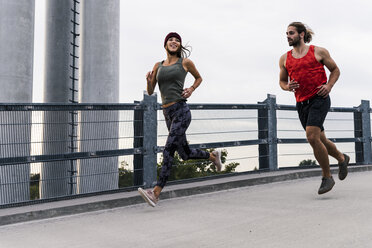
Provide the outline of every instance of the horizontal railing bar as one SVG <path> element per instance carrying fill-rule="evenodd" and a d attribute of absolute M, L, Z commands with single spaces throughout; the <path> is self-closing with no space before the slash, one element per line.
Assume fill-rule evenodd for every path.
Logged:
<path fill-rule="evenodd" d="M 342 118 L 344 119 L 340 118 L 339 119 L 337 118 L 327 118 L 326 120 L 328 121 L 326 122 L 331 121 L 355 121 L 352 119 L 346 119 Z M 298 121 L 300 119 L 297 117 L 277 117 L 277 120 L 294 120 Z"/>
<path fill-rule="evenodd" d="M 15 164 L 33 163 L 46 162 L 51 162 L 68 160 L 83 159 L 88 159 L 104 157 L 124 156 L 128 155 L 141 154 L 143 153 L 142 148 L 131 148 L 129 149 L 125 149 L 109 150 L 90 152 L 81 152 L 61 154 L 49 155 L 44 155 L 26 156 L 20 157 L 0 158 L 0 166 Z"/>
<path fill-rule="evenodd" d="M 201 144 L 190 144 L 190 147 L 193 148 L 207 149 L 208 148 L 220 148 L 227 147 L 246 146 L 262 144 L 267 144 L 267 141 L 264 139 L 258 139 L 256 140 L 248 140 L 234 141 L 220 142 L 216 142 Z"/>
<path fill-rule="evenodd" d="M 353 132 L 356 130 L 348 129 L 341 129 L 343 130 L 339 129 L 341 130 L 327 130 L 327 133 L 332 132 Z M 280 132 L 278 131 L 285 132 L 300 132 L 298 131 L 304 132 L 304 130 L 302 129 L 295 130 L 287 129 L 279 129 L 276 131 Z"/>
<path fill-rule="evenodd" d="M 360 112 L 361 110 L 359 108 L 349 107 L 331 107 L 329 110 L 329 112 Z M 277 110 L 296 110 L 296 106 L 292 105 L 289 105 L 277 104 L 276 107 Z"/>
<path fill-rule="evenodd" d="M 46 144 L 50 144 L 65 143 L 71 142 L 71 139 L 67 140 L 52 140 L 36 141 L 28 142 L 8 143 L 0 143 L 0 146 L 7 146 L 26 145 Z M 96 141 L 100 141 L 119 140 L 126 139 L 143 138 L 143 136 L 125 136 L 121 137 L 116 137 L 112 138 L 108 137 L 106 138 L 86 139 L 76 139 L 76 137 L 73 141 L 79 142 Z"/>
<path fill-rule="evenodd" d="M 49 126 L 62 125 L 68 125 L 72 124 L 68 121 L 64 121 L 66 122 L 39 122 L 21 123 L 0 123 L 0 126 L 6 126 L 4 127 L 11 126 L 9 127 L 16 126 L 22 126 L 41 125 Z M 79 122 L 75 122 L 75 124 L 107 124 L 114 123 L 112 124 L 121 123 L 126 123 L 141 122 L 138 120 L 123 120 L 117 121 L 114 120 L 110 121 L 101 121 Z"/>
<path fill-rule="evenodd" d="M 291 144 L 302 143 L 306 143 L 308 142 L 307 139 L 295 138 L 279 138 L 278 140 L 277 138 L 278 144 Z M 362 138 L 327 138 L 331 141 L 335 143 L 340 143 L 357 142 L 362 142 Z"/>
<path fill-rule="evenodd" d="M 264 119 L 268 119 L 268 117 L 249 117 L 237 118 L 231 117 L 233 118 L 203 118 L 205 119 L 201 118 L 201 119 L 196 118 L 194 119 L 193 117 L 192 121 L 209 120 L 207 121 L 222 120 L 255 120 Z M 158 122 L 163 122 L 166 120 L 164 119 L 158 119 Z M 298 120 L 298 118 L 295 119 Z"/>
<path fill-rule="evenodd" d="M 0 111 L 60 111 L 77 110 L 75 111 L 82 110 L 130 110 L 145 109 L 141 104 L 125 104 L 127 103 L 119 104 L 92 104 L 88 103 L 80 104 L 82 103 L 77 104 L 61 103 L 0 103 Z"/>
<path fill-rule="evenodd" d="M 63 103 L 0 103 L 0 111 L 51 111 L 78 110 L 125 110 L 144 109 L 144 106 L 139 103 L 130 104 L 128 103 L 117 104 L 95 103 L 81 103 L 77 104 Z M 267 104 L 189 104 L 190 109 L 199 110 L 204 109 L 208 110 L 231 109 L 267 109 Z M 356 107 L 331 107 L 329 112 L 361 112 L 360 108 Z M 277 104 L 276 107 L 277 110 L 296 110 L 296 105 L 291 105 Z M 372 112 L 371 108 L 368 112 Z M 162 109 L 159 106 L 158 109 Z"/>
<path fill-rule="evenodd" d="M 329 111 L 332 112 L 348 112 L 352 113 L 356 112 L 360 112 L 362 111 L 358 108 L 348 107 L 330 107 Z"/>
<path fill-rule="evenodd" d="M 259 131 L 257 130 L 242 130 L 238 131 L 229 131 L 213 132 L 208 132 L 192 133 L 188 133 L 187 136 L 200 135 L 209 135 L 224 134 L 229 133 L 227 134 L 242 133 L 249 133 L 253 132 L 257 133 Z M 169 135 L 167 134 L 160 134 L 162 135 L 158 135 L 158 137 L 165 137 Z"/>
<path fill-rule="evenodd" d="M 192 121 L 197 121 L 204 120 L 202 121 L 206 120 L 208 121 L 219 120 L 253 120 L 251 119 L 255 120 L 259 117 L 227 117 L 223 118 L 225 117 L 222 117 L 218 118 L 193 118 Z M 162 119 L 160 120 L 164 121 L 166 120 Z"/>
<path fill-rule="evenodd" d="M 301 138 L 278 138 L 277 140 L 278 144 L 294 144 L 298 143 L 299 144 L 304 143 L 308 143 L 307 139 Z"/>
<path fill-rule="evenodd" d="M 242 146 L 246 146 L 263 144 L 267 144 L 267 141 L 264 139 L 259 139 L 255 140 L 248 140 L 234 141 L 220 142 L 216 142 L 200 144 L 190 144 L 189 147 L 193 149 L 199 149 L 218 148 L 231 147 Z M 157 152 L 161 152 L 164 150 L 164 146 L 158 146 L 156 150 Z"/>
<path fill-rule="evenodd" d="M 277 104 L 276 107 L 277 110 L 291 110 L 296 111 L 296 106 L 292 105 L 289 105 Z"/>
<path fill-rule="evenodd" d="M 266 109 L 268 105 L 264 104 L 188 104 L 189 108 L 192 110 L 215 110 L 232 109 L 230 110 L 239 109 Z"/>

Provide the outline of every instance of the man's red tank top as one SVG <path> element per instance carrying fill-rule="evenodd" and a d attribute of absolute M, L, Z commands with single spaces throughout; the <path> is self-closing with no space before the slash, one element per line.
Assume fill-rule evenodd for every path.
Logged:
<path fill-rule="evenodd" d="M 301 102 L 309 99 L 313 97 L 318 91 L 318 87 L 323 84 L 327 83 L 327 78 L 325 70 L 323 64 L 317 61 L 314 54 L 314 46 L 310 44 L 309 50 L 305 56 L 301 58 L 297 59 L 292 56 L 292 50 L 287 52 L 286 67 L 290 80 L 294 80 L 293 79 L 299 83 L 299 87 L 295 91 L 296 102 Z"/>

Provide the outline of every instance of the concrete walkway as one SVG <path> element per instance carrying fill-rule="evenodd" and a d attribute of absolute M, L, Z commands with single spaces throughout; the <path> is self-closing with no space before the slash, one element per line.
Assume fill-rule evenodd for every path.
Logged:
<path fill-rule="evenodd" d="M 137 191 L 128 192 L 114 193 L 88 197 L 81 197 L 68 200 L 58 201 L 47 203 L 0 209 L 0 226 L 22 222 L 56 217 L 60 216 L 76 214 L 100 210 L 120 207 L 143 203 L 143 199 L 139 195 Z M 213 192 L 241 187 L 291 180 L 310 177 L 320 177 L 321 173 L 319 167 L 313 169 L 307 168 L 297 168 L 289 170 L 280 170 L 268 172 L 260 172 L 244 174 L 233 174 L 233 176 L 226 176 L 200 181 L 194 181 L 177 185 L 168 185 L 162 193 L 161 199 L 167 199 L 193 195 Z M 350 166 L 349 172 L 372 171 L 372 165 L 361 165 L 359 166 Z M 338 168 L 331 168 L 333 174 L 337 174 Z"/>
<path fill-rule="evenodd" d="M 63 248 L 68 247 L 112 248 L 121 247 L 214 247 L 262 247 L 267 248 L 310 247 L 359 248 L 372 247 L 372 171 L 350 173 L 345 181 L 336 180 L 336 185 L 332 191 L 324 195 L 317 195 L 317 190 L 320 184 L 320 177 L 314 177 L 232 189 L 183 197 L 163 199 L 155 209 L 145 204 L 140 204 L 107 210 L 15 224 L 0 227 L 0 248 L 36 247 L 40 248 L 45 247 Z"/>

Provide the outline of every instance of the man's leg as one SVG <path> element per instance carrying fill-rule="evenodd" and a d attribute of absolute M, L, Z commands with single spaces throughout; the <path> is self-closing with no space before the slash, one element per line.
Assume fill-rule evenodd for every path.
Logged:
<path fill-rule="evenodd" d="M 307 126 L 306 129 L 306 133 L 307 139 L 310 145 L 312 146 L 314 155 L 319 164 L 322 169 L 322 175 L 327 178 L 331 177 L 329 162 L 328 152 L 326 147 L 322 141 L 321 138 L 321 130 L 319 127 L 315 126 Z"/>
<path fill-rule="evenodd" d="M 326 138 L 325 133 L 324 131 L 320 133 L 320 137 L 321 141 L 325 146 L 328 152 L 328 154 L 338 160 L 339 163 L 341 163 L 345 160 L 344 156 L 337 148 L 335 144 L 328 139 Z"/>
<path fill-rule="evenodd" d="M 339 171 L 338 176 L 340 180 L 344 180 L 347 176 L 348 172 L 348 168 L 350 157 L 347 155 L 342 153 L 337 149 L 335 144 L 326 138 L 325 133 L 323 132 L 321 132 L 321 136 L 320 137 L 322 142 L 326 147 L 329 155 L 330 155 L 336 159 L 338 160 Z"/>
<path fill-rule="evenodd" d="M 326 147 L 321 140 L 321 130 L 319 127 L 315 126 L 307 126 L 306 128 L 306 132 L 307 138 L 309 142 L 313 149 L 315 158 L 316 158 L 320 165 L 322 169 L 322 182 L 318 191 L 318 194 L 323 194 L 331 190 L 335 184 L 335 182 L 331 174 L 330 169 L 329 163 L 328 152 Z"/>

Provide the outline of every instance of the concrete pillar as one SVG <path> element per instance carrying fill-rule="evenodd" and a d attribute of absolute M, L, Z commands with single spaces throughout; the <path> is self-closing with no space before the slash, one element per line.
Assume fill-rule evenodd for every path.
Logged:
<path fill-rule="evenodd" d="M 117 103 L 119 99 L 119 44 L 120 0 L 86 0 L 82 2 L 83 14 L 82 51 L 81 98 L 81 103 Z M 87 151 L 93 152 L 97 150 L 109 150 L 118 148 L 118 122 L 119 117 L 118 112 L 112 111 L 98 112 L 88 111 L 82 113 L 81 138 L 82 139 L 80 148 L 82 152 Z M 78 168 L 79 181 L 78 185 L 80 193 L 114 189 L 118 188 L 118 158 L 106 158 L 82 160 Z M 97 123 L 103 121 L 109 121 L 104 123 Z M 101 175 L 95 175 L 98 173 L 104 173 Z"/>
<path fill-rule="evenodd" d="M 0 102 L 5 103 L 32 103 L 33 56 L 34 42 L 34 21 L 35 5 L 34 0 L 0 0 Z M 0 146 L 0 157 L 30 156 L 31 126 L 31 112 L 2 112 L 0 118 L 0 138 L 2 144 L 9 144 Z M 25 201 L 29 200 L 29 188 L 30 168 L 29 164 L 20 164 L 18 165 L 0 166 L 0 205 L 10 203 Z M 10 125 L 16 123 L 22 125 Z"/>
<path fill-rule="evenodd" d="M 71 71 L 72 58 L 70 54 L 72 50 L 71 42 L 73 38 L 71 32 L 73 29 L 73 25 L 71 21 L 73 15 L 72 10 L 74 2 L 71 0 L 48 0 L 46 3 L 46 41 L 45 64 L 45 82 L 44 99 L 45 103 L 68 103 L 71 98 L 71 93 L 70 88 L 72 84 L 70 77 Z M 44 130 L 44 145 L 43 150 L 45 155 L 68 153 L 70 151 L 69 147 L 70 143 L 70 125 L 68 124 L 71 115 L 67 112 L 45 112 L 44 121 L 46 124 Z M 71 193 L 70 182 L 69 178 L 71 166 L 70 161 L 64 161 L 60 162 L 48 162 L 43 164 L 41 171 L 41 198 L 47 198 L 66 195 Z"/>

